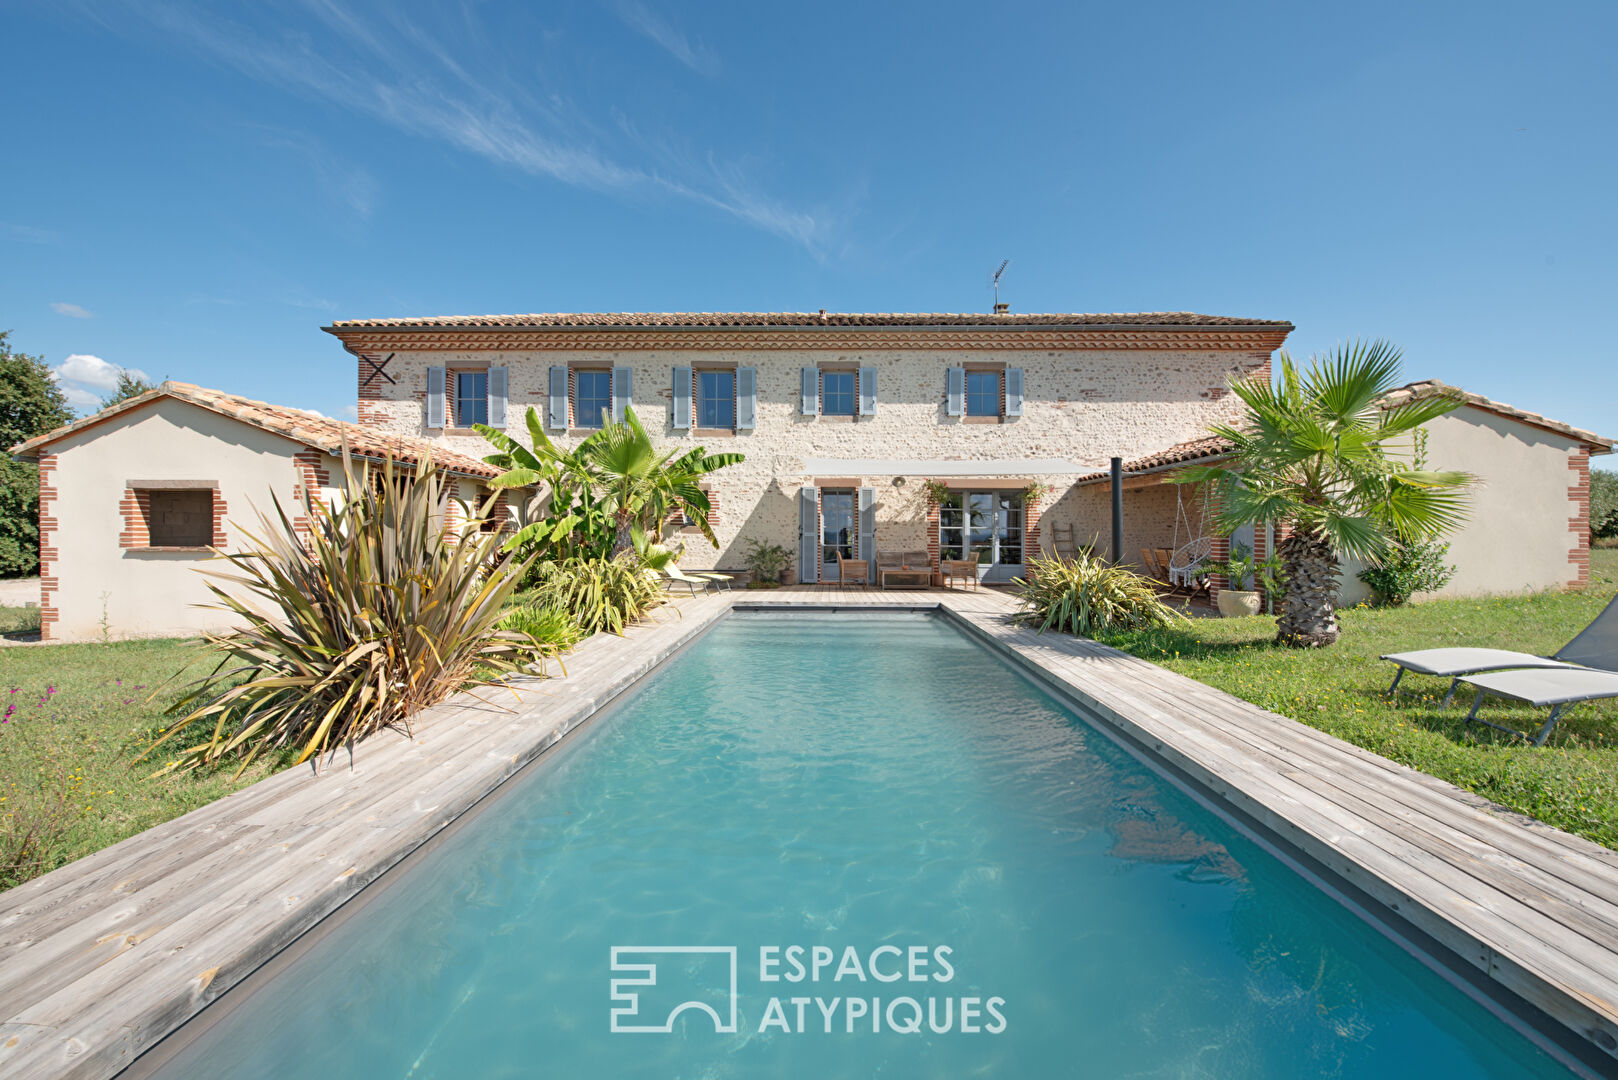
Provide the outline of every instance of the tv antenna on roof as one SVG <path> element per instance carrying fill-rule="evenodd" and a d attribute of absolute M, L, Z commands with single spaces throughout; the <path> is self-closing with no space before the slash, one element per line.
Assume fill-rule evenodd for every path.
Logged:
<path fill-rule="evenodd" d="M 1001 277 L 1009 265 L 1009 259 L 1005 259 L 1000 265 L 998 269 L 994 272 L 992 281 L 994 292 L 994 313 L 999 314 L 1003 312 L 1003 308 L 998 298 L 998 289 Z"/>

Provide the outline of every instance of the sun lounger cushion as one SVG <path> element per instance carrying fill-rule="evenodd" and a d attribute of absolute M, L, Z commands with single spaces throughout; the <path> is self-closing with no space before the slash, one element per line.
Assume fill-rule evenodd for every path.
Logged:
<path fill-rule="evenodd" d="M 1556 670 L 1523 669 L 1482 674 L 1463 680 L 1468 684 L 1492 694 L 1517 700 L 1541 707 L 1618 696 L 1618 673 L 1591 669 L 1570 667 Z"/>
<path fill-rule="evenodd" d="M 1531 654 L 1490 648 L 1449 647 L 1383 655 L 1381 659 L 1389 661 L 1416 673 L 1437 676 L 1450 677 L 1509 668 L 1567 668 L 1573 665 Z"/>

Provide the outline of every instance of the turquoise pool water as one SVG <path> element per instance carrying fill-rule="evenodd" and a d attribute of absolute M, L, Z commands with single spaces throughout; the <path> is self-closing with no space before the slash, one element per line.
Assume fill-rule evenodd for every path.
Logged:
<path fill-rule="evenodd" d="M 1565 1075 L 1552 1060 L 1219 819 L 1164 782 L 985 649 L 936 619 L 734 616 L 649 680 L 621 707 L 519 779 L 510 791 L 175 1059 L 164 1076 L 297 1078 L 680 1077 L 1488 1077 Z M 619 1026 L 659 1026 L 685 1001 L 703 1002 L 728 1026 L 729 954 L 620 952 L 613 972 L 614 947 L 736 948 L 736 1032 L 723 1034 L 699 1007 L 677 1012 L 668 1033 L 613 1033 L 613 982 L 655 963 L 658 985 L 617 988 L 640 997 Z M 760 979 L 760 949 L 777 963 Z M 788 958 L 800 946 L 803 981 Z"/>

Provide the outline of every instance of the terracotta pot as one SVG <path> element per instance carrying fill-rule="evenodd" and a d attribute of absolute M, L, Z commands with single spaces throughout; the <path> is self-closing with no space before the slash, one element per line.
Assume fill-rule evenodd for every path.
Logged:
<path fill-rule="evenodd" d="M 1253 616 L 1260 613 L 1262 605 L 1262 594 L 1258 591 L 1222 589 L 1217 593 L 1217 608 L 1223 617 Z"/>

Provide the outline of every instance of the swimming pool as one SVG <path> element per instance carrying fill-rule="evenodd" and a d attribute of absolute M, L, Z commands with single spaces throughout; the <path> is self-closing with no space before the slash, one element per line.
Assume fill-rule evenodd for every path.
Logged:
<path fill-rule="evenodd" d="M 992 653 L 936 617 L 798 615 L 733 615 L 647 680 L 607 716 L 520 776 L 493 802 L 272 979 L 249 993 L 164 1068 L 170 1077 L 806 1076 L 1566 1076 L 1556 1062 L 1225 822 L 1155 775 Z"/>

